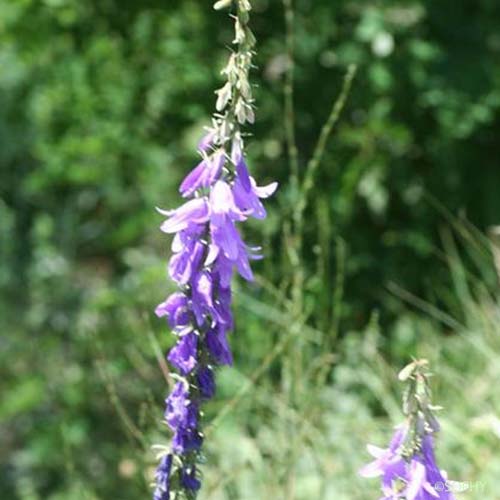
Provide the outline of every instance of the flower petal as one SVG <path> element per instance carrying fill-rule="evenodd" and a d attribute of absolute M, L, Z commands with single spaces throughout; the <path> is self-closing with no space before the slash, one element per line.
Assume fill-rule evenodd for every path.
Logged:
<path fill-rule="evenodd" d="M 166 220 L 161 226 L 161 230 L 166 233 L 174 233 L 187 228 L 191 222 L 196 224 L 208 221 L 209 209 L 205 199 L 203 198 L 197 198 L 199 199 L 194 199 L 187 202 L 172 213 L 169 219 Z"/>
<path fill-rule="evenodd" d="M 276 190 L 278 186 L 278 182 L 273 182 L 265 186 L 257 186 L 255 180 L 251 177 L 253 191 L 254 191 L 256 195 L 260 198 L 267 198 L 271 196 Z"/>
<path fill-rule="evenodd" d="M 410 479 L 406 491 L 406 500 L 415 500 L 419 492 L 422 488 L 424 484 L 425 480 L 425 468 L 423 464 L 413 459 L 410 466 Z"/>

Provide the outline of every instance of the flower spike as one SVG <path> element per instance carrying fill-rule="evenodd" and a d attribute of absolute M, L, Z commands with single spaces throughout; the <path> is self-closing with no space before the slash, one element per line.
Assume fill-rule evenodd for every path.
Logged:
<path fill-rule="evenodd" d="M 168 267 L 169 276 L 180 288 L 157 306 L 155 312 L 158 317 L 165 318 L 177 341 L 166 357 L 177 372 L 172 377 L 177 381 L 165 402 L 164 420 L 173 433 L 171 447 L 162 447 L 155 478 L 154 500 L 195 499 L 201 486 L 200 465 L 202 461 L 201 449 L 203 442 L 201 406 L 216 394 L 215 370 L 217 366 L 233 364 L 233 358 L 227 337 L 233 327 L 231 281 L 235 271 L 248 281 L 254 278 L 248 261 L 260 258 L 259 248 L 245 245 L 237 226 L 251 217 L 262 219 L 267 214 L 260 200 L 273 194 L 277 186 L 276 182 L 260 188 L 249 173 L 245 158 L 241 127 L 254 121 L 253 99 L 248 78 L 252 62 L 255 39 L 248 26 L 250 6 L 249 0 L 220 0 L 215 5 L 216 10 L 233 6 L 235 25 L 235 49 L 222 73 L 226 78 L 226 83 L 217 92 L 216 111 L 210 129 L 196 146 L 203 159 L 186 176 L 178 190 L 185 200 L 179 208 L 172 210 L 158 210 L 166 219 L 160 227 L 164 233 L 173 234 L 172 255 Z"/>
<path fill-rule="evenodd" d="M 439 425 L 433 413 L 436 409 L 431 403 L 428 366 L 427 360 L 418 360 L 411 363 L 400 372 L 399 379 L 406 383 L 403 399 L 403 411 L 407 420 L 396 429 L 388 449 L 382 449 L 372 445 L 367 446 L 368 452 L 376 459 L 358 471 L 360 475 L 367 478 L 381 477 L 382 500 L 455 500 L 450 490 L 446 472 L 438 469 L 434 452 L 435 436 L 439 429 Z"/>

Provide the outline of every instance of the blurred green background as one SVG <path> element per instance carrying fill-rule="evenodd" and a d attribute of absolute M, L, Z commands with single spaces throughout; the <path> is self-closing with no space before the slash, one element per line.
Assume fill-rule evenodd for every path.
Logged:
<path fill-rule="evenodd" d="M 202 499 L 312 499 L 360 500 L 378 498 L 378 483 L 359 479 L 355 471 L 368 460 L 364 443 L 386 444 L 393 425 L 401 419 L 396 373 L 413 356 L 428 356 L 435 370 L 435 400 L 444 406 L 439 458 L 454 480 L 476 482 L 461 498 L 499 500 L 496 482 L 500 476 L 500 359 L 498 282 L 485 229 L 500 222 L 500 3 L 496 0 L 338 0 L 295 0 L 296 123 L 301 175 L 350 63 L 359 65 L 352 91 L 314 179 L 301 235 L 294 234 L 290 219 L 301 195 L 292 189 L 283 123 L 283 86 L 287 66 L 283 6 L 279 0 L 255 0 L 252 24 L 259 44 L 254 75 L 258 119 L 248 146 L 251 168 L 260 181 L 280 180 L 280 192 L 268 203 L 269 219 L 246 228 L 247 240 L 265 245 L 266 260 L 255 265 L 256 284 L 237 284 L 235 298 L 237 325 L 232 340 L 237 366 L 220 371 L 218 398 L 207 407 L 207 461 Z M 173 340 L 162 322 L 153 317 L 152 310 L 172 288 L 164 271 L 170 243 L 158 230 L 160 220 L 153 207 L 174 207 L 181 202 L 175 186 L 196 161 L 195 146 L 209 120 L 232 33 L 232 23 L 207 0 L 0 0 L 0 498 L 7 500 L 148 499 L 154 456 L 149 446 L 169 440 L 161 420 L 166 384 L 162 354 Z"/>

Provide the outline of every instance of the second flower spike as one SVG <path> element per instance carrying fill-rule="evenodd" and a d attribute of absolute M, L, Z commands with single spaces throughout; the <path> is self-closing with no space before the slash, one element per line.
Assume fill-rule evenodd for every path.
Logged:
<path fill-rule="evenodd" d="M 399 378 L 406 383 L 403 401 L 403 410 L 406 416 L 406 421 L 397 427 L 388 448 L 384 449 L 368 444 L 368 452 L 376 459 L 360 470 L 360 475 L 364 477 L 381 477 L 382 500 L 454 500 L 446 472 L 438 468 L 434 452 L 435 438 L 439 426 L 434 414 L 436 407 L 432 407 L 429 383 L 428 363 L 425 359 L 413 362 L 400 372 Z"/>

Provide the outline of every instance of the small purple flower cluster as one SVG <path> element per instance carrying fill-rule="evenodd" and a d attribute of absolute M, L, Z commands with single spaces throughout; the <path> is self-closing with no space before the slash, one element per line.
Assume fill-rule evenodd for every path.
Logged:
<path fill-rule="evenodd" d="M 420 449 L 407 458 L 404 453 L 404 444 L 408 430 L 407 426 L 400 426 L 396 430 L 388 449 L 382 449 L 372 445 L 366 447 L 375 460 L 360 470 L 360 475 L 367 478 L 381 476 L 383 496 L 381 500 L 399 500 L 403 498 L 407 500 L 453 500 L 454 498 L 451 492 L 444 487 L 447 483 L 447 476 L 445 471 L 440 470 L 437 466 L 434 451 L 434 442 L 432 434 L 425 434 L 422 439 Z"/>
<path fill-rule="evenodd" d="M 214 142 L 214 133 L 210 132 L 200 143 L 199 148 L 202 160 L 186 177 L 180 187 L 181 196 L 189 199 L 176 210 L 168 211 L 158 210 L 167 218 L 160 227 L 163 232 L 175 235 L 172 244 L 173 255 L 168 266 L 169 276 L 180 288 L 156 308 L 157 316 L 167 318 L 169 325 L 178 341 L 168 354 L 168 360 L 179 372 L 174 388 L 166 400 L 165 421 L 173 432 L 171 452 L 163 456 L 157 470 L 154 500 L 169 500 L 173 482 L 186 492 L 194 492 L 200 488 L 197 467 L 198 457 L 203 438 L 200 428 L 200 404 L 214 396 L 215 390 L 214 367 L 222 365 L 232 365 L 232 356 L 227 337 L 233 327 L 231 282 L 234 270 L 247 280 L 253 279 L 249 261 L 261 258 L 258 248 L 248 247 L 243 241 L 235 224 L 252 217 L 262 219 L 267 215 L 260 199 L 269 197 L 276 190 L 277 182 L 260 188 L 249 174 L 243 152 L 243 142 L 238 132 L 231 139 L 231 154 L 227 153 L 224 144 Z"/>
<path fill-rule="evenodd" d="M 428 360 L 415 360 L 404 368 L 399 375 L 399 379 L 407 384 L 403 399 L 403 410 L 407 418 L 404 424 L 397 427 L 388 449 L 382 449 L 372 445 L 367 446 L 368 452 L 376 459 L 358 472 L 364 477 L 381 477 L 381 486 L 383 494 L 382 500 L 455 500 L 447 485 L 448 484 L 446 472 L 439 469 L 437 465 L 434 450 L 434 436 L 439 430 L 440 426 L 433 413 L 436 408 L 431 403 L 431 394 L 429 384 L 429 374 L 427 370 Z"/>

